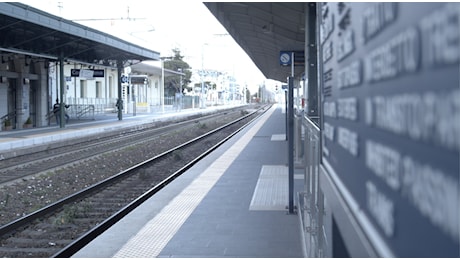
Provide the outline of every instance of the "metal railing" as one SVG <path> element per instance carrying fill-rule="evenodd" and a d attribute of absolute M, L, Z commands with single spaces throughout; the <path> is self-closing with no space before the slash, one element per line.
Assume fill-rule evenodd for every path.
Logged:
<path fill-rule="evenodd" d="M 95 111 L 95 106 L 93 105 L 70 105 L 70 111 L 73 116 L 74 114 L 77 119 L 87 118 L 94 119 Z"/>
<path fill-rule="evenodd" d="M 3 122 L 5 120 L 11 119 L 11 117 L 15 117 L 16 115 L 16 111 L 12 111 L 14 112 L 11 112 L 1 117 L 0 116 L 0 121 Z"/>
<path fill-rule="evenodd" d="M 301 222 L 302 232 L 302 236 L 304 244 L 304 253 L 306 257 L 324 257 L 324 239 L 322 229 L 323 224 L 324 204 L 323 195 L 319 187 L 320 144 L 321 133 L 319 127 L 309 118 L 303 116 L 302 124 L 304 131 L 304 148 L 303 159 L 305 163 L 305 187 L 304 191 L 298 194 L 298 199 L 299 217 Z"/>
<path fill-rule="evenodd" d="M 303 121 L 303 115 L 300 113 L 298 113 L 294 115 L 294 134 L 295 138 L 294 145 L 294 161 L 296 168 L 303 168 L 306 166 L 305 147 L 305 142 L 306 130 L 307 130 L 302 121 Z"/>
<path fill-rule="evenodd" d="M 20 114 L 17 113 L 17 110 L 13 110 L 15 111 L 10 112 L 7 114 L 1 117 L 0 118 L 1 128 L 7 127 L 5 127 L 5 123 L 8 119 L 11 127 L 11 128 L 15 128 L 14 127 L 16 123 L 16 116 Z"/>
<path fill-rule="evenodd" d="M 77 112 L 80 111 L 85 110 L 88 111 L 82 115 L 88 115 L 92 116 L 95 114 L 102 114 L 108 112 L 114 112 L 116 108 L 116 104 L 117 98 L 107 98 L 109 99 L 101 98 L 67 98 L 66 103 L 72 106 L 72 107 L 76 107 L 74 111 L 69 111 L 70 115 L 77 117 Z M 93 108 L 89 108 L 90 105 Z"/>

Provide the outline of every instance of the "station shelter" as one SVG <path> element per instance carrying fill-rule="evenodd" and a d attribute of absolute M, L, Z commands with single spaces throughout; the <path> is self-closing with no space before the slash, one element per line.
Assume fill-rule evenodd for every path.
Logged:
<path fill-rule="evenodd" d="M 129 103 L 123 89 L 130 88 L 122 80 L 128 76 L 141 74 L 134 69 L 126 69 L 143 61 L 159 61 L 161 56 L 158 52 L 139 46 L 105 33 L 53 15 L 20 3 L 10 3 L 2 2 L 0 6 L 0 118 L 3 130 L 24 128 L 25 123 L 31 122 L 34 127 L 48 126 L 53 118 L 52 108 L 57 99 L 61 105 L 70 105 L 70 112 L 77 116 L 84 116 L 88 113 L 94 113 L 110 110 L 118 113 L 118 119 L 122 120 L 124 110 L 116 106 L 117 100 Z M 158 99 L 157 105 L 161 105 L 162 78 L 175 72 L 165 71 L 150 65 L 151 71 L 143 71 L 146 80 L 142 87 L 154 89 L 149 92 L 140 92 L 151 100 Z M 65 120 L 60 120 L 60 126 L 65 128 Z M 64 111 L 59 116 L 64 119 Z"/>

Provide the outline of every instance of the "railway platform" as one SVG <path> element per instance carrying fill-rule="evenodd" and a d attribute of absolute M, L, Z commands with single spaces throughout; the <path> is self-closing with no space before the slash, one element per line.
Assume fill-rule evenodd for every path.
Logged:
<path fill-rule="evenodd" d="M 287 143 L 285 139 L 285 115 L 281 106 L 275 105 L 262 116 L 187 171 L 76 253 L 72 258 L 114 257 L 118 258 L 171 257 L 177 258 L 200 257 L 246 257 L 250 258 L 269 257 L 303 257 L 299 216 L 286 210 L 289 202 L 288 190 Z M 303 172 L 296 170 L 294 176 L 294 192 L 302 191 L 304 185 Z"/>

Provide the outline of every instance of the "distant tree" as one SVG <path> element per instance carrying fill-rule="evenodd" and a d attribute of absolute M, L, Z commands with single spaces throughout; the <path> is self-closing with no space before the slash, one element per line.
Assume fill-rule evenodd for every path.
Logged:
<path fill-rule="evenodd" d="M 184 61 L 180 51 L 177 47 L 176 49 L 172 49 L 173 55 L 172 59 L 164 61 L 164 68 L 178 72 L 181 70 L 186 75 L 182 77 L 182 92 L 186 89 L 191 92 L 191 87 L 187 86 L 191 82 L 190 79 L 192 74 L 190 65 Z M 181 77 L 178 75 L 176 76 L 165 77 L 165 96 L 174 96 L 174 94 L 180 91 L 181 81 L 180 83 Z"/>

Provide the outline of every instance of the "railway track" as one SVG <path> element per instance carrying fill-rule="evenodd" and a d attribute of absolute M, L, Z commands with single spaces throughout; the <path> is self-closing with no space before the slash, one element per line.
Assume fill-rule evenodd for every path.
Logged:
<path fill-rule="evenodd" d="M 219 120 L 224 117 L 235 118 L 239 116 L 240 110 L 231 110 L 223 113 L 205 116 L 198 119 L 192 119 L 170 124 L 162 127 L 152 127 L 152 125 L 146 125 L 140 129 L 133 131 L 115 132 L 111 134 L 99 135 L 89 140 L 85 139 L 81 142 L 52 149 L 46 149 L 40 152 L 31 153 L 7 159 L 0 161 L 0 185 L 10 182 L 16 181 L 29 176 L 32 176 L 55 169 L 96 156 L 133 146 L 159 138 L 173 130 L 178 131 L 185 131 L 185 129 L 196 123 L 198 120 L 205 123 L 210 120 Z"/>
<path fill-rule="evenodd" d="M 178 176 L 184 172 L 196 162 L 222 144 L 265 110 L 261 109 L 252 113 L 162 153 L 85 189 L 58 201 L 6 225 L 0 227 L 1 241 L 0 257 L 69 257 L 78 250 Z"/>
<path fill-rule="evenodd" d="M 79 156 L 84 158 L 71 162 L 76 158 L 68 156 L 69 161 L 58 160 L 59 166 L 54 168 L 50 165 L 44 164 L 49 167 L 40 173 L 32 169 L 29 176 L 21 172 L 21 177 L 7 183 L 0 183 L 0 226 L 13 221 L 34 211 L 105 179 L 174 147 L 187 141 L 203 133 L 235 118 L 240 117 L 242 112 L 247 113 L 247 109 L 254 109 L 254 107 L 247 107 L 242 110 L 236 109 L 220 113 L 219 117 L 213 116 L 195 118 L 187 123 L 188 127 L 174 124 L 167 127 L 155 135 L 149 125 L 135 126 L 136 131 L 126 130 L 115 134 L 110 132 L 110 137 L 95 137 L 87 142 L 78 142 L 78 140 L 66 141 L 71 147 L 56 147 L 59 152 L 46 150 L 38 154 L 34 154 L 30 156 L 44 156 L 46 161 L 51 161 L 45 157 L 48 153 L 52 156 L 66 149 L 73 150 L 92 144 L 107 140 L 122 138 L 126 135 L 135 137 L 133 142 L 123 141 L 123 148 L 108 147 L 108 151 L 100 150 L 92 155 L 84 156 L 85 152 L 81 151 L 75 157 Z M 139 132 L 147 135 L 148 141 L 139 142 L 135 145 L 131 144 L 142 139 L 135 133 Z M 22 160 L 29 160 L 29 156 L 23 156 Z M 56 146 L 63 146 L 58 144 L 52 144 Z"/>

